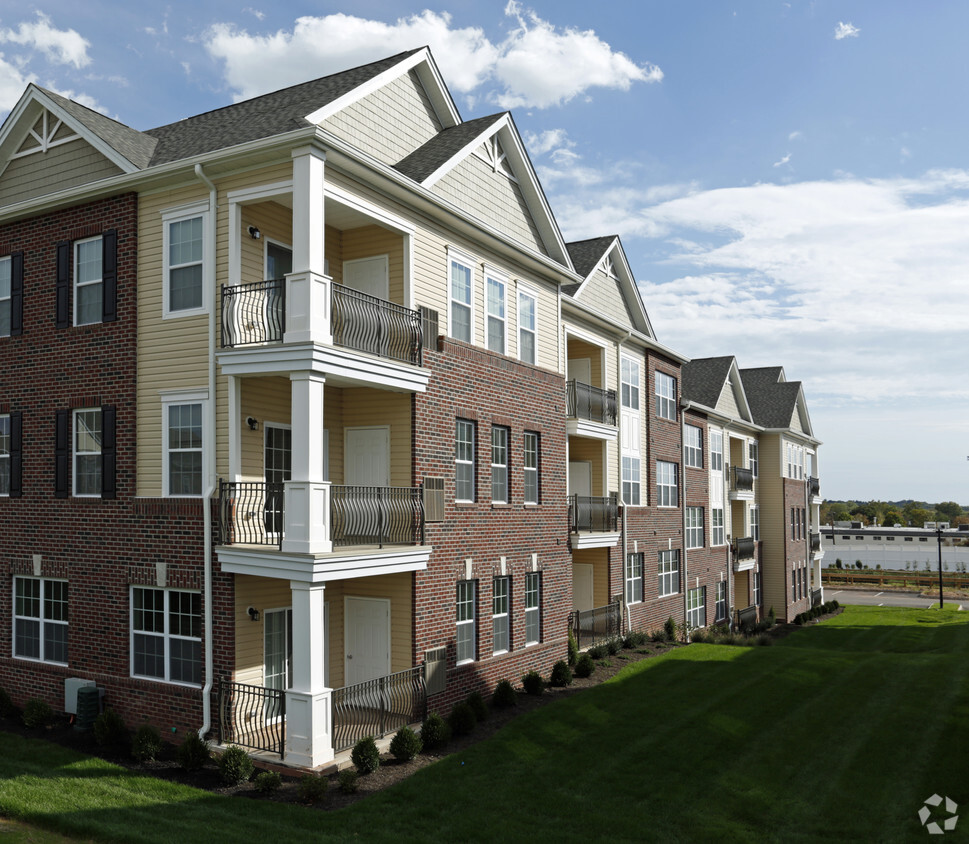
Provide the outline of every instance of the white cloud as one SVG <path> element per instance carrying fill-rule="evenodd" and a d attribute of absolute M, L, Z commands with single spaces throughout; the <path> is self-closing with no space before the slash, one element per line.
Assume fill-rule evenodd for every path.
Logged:
<path fill-rule="evenodd" d="M 36 82 L 38 78 L 33 74 L 25 71 L 5 59 L 4 54 L 0 52 L 0 116 L 12 109 L 30 82 Z"/>
<path fill-rule="evenodd" d="M 529 153 L 534 156 L 538 156 L 563 149 L 572 149 L 575 145 L 568 137 L 567 131 L 561 129 L 544 130 L 538 134 L 526 131 L 524 137 Z"/>
<path fill-rule="evenodd" d="M 837 40 L 842 40 L 849 37 L 858 37 L 860 30 L 851 23 L 839 22 L 835 28 L 834 37 Z"/>
<path fill-rule="evenodd" d="M 789 141 L 799 140 L 803 137 L 803 133 L 799 130 L 796 130 L 789 133 L 788 138 Z"/>
<path fill-rule="evenodd" d="M 73 29 L 63 30 L 56 29 L 47 15 L 38 12 L 36 22 L 21 22 L 16 30 L 7 28 L 0 31 L 0 43 L 10 43 L 22 45 L 45 54 L 50 61 L 60 64 L 69 64 L 81 69 L 92 61 L 86 52 L 91 43 Z"/>
<path fill-rule="evenodd" d="M 772 166 L 776 168 L 780 167 L 789 163 L 792 156 L 792 153 L 788 153 L 776 162 L 774 162 Z"/>

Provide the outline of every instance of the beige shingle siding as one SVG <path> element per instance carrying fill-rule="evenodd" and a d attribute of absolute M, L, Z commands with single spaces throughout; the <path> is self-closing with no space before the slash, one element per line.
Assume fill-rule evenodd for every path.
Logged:
<path fill-rule="evenodd" d="M 118 175 L 124 172 L 86 142 L 80 139 L 51 148 L 46 152 L 41 152 L 11 160 L 0 176 L 0 205 L 12 204 Z"/>
<path fill-rule="evenodd" d="M 732 384 L 729 379 L 724 384 L 717 403 L 716 409 L 722 413 L 737 418 L 741 417 L 740 409 L 737 404 Z"/>
<path fill-rule="evenodd" d="M 581 293 L 577 298 L 581 303 L 598 313 L 605 315 L 616 325 L 628 329 L 634 328 L 623 296 L 617 280 L 610 277 L 600 270 L 596 270 L 586 283 Z"/>
<path fill-rule="evenodd" d="M 791 430 L 799 433 L 806 434 L 806 432 L 801 424 L 800 407 L 799 403 L 795 405 L 795 406 L 789 426 Z"/>
<path fill-rule="evenodd" d="M 260 686 L 264 683 L 264 624 L 263 613 L 268 609 L 280 609 L 292 606 L 291 590 L 289 581 L 243 575 L 234 575 L 235 597 L 235 681 Z M 260 611 L 260 622 L 252 622 L 246 610 L 251 605 Z"/>
<path fill-rule="evenodd" d="M 761 569 L 763 579 L 765 612 L 773 606 L 778 617 L 783 617 L 789 589 L 784 560 L 784 544 L 786 521 L 782 473 L 783 469 L 782 440 L 778 434 L 765 434 L 760 437 L 759 466 L 757 501 L 760 505 Z"/>
<path fill-rule="evenodd" d="M 415 72 L 411 71 L 343 109 L 323 122 L 323 128 L 350 142 L 359 149 L 388 164 L 394 164 L 434 136 L 442 127 Z"/>
<path fill-rule="evenodd" d="M 241 379 L 240 412 L 241 473 L 244 480 L 261 481 L 265 478 L 264 461 L 264 430 L 267 423 L 289 425 L 291 420 L 291 381 L 286 377 L 265 377 Z M 259 432 L 251 432 L 245 426 L 245 420 L 250 415 L 260 422 Z M 219 466 L 220 475 L 227 476 L 228 466 Z"/>

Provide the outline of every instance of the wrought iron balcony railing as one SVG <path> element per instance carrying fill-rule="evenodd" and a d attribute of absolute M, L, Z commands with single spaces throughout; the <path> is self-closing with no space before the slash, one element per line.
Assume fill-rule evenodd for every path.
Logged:
<path fill-rule="evenodd" d="M 396 673 L 337 689 L 332 691 L 333 749 L 337 752 L 352 747 L 361 739 L 367 736 L 383 737 L 403 726 L 422 721 L 426 715 L 426 688 L 425 667 L 423 664 Z"/>
<path fill-rule="evenodd" d="M 575 495 L 569 497 L 569 513 L 570 533 L 585 532 L 615 532 L 618 528 L 618 493 L 611 493 L 609 497 L 595 497 Z"/>
<path fill-rule="evenodd" d="M 810 536 L 811 544 L 811 548 L 812 552 L 819 552 L 821 549 L 821 537 L 820 533 L 811 533 Z"/>
<path fill-rule="evenodd" d="M 819 477 L 809 477 L 809 492 L 810 496 L 814 497 L 818 497 L 820 495 L 819 486 Z"/>
<path fill-rule="evenodd" d="M 235 544 L 280 546 L 283 538 L 284 514 L 284 487 L 282 483 L 220 481 L 219 502 L 219 524 L 220 544 L 225 545 Z"/>
<path fill-rule="evenodd" d="M 753 490 L 753 473 L 751 469 L 738 466 L 733 466 L 731 469 L 731 491 L 741 492 Z"/>
<path fill-rule="evenodd" d="M 236 285 L 221 285 L 221 342 L 223 348 L 271 342 L 281 342 L 285 331 L 285 279 L 275 279 L 248 284 Z"/>
<path fill-rule="evenodd" d="M 622 621 L 622 611 L 621 604 L 617 601 L 604 606 L 584 611 L 575 610 L 570 613 L 568 619 L 569 628 L 573 631 L 577 644 L 580 649 L 620 636 Z"/>
<path fill-rule="evenodd" d="M 406 363 L 420 365 L 422 361 L 423 335 L 421 313 L 338 284 L 332 284 L 331 289 L 331 327 L 334 344 Z"/>
<path fill-rule="evenodd" d="M 739 537 L 732 539 L 731 544 L 732 555 L 734 562 L 754 559 L 756 543 L 752 537 Z"/>
<path fill-rule="evenodd" d="M 567 418 L 581 419 L 614 426 L 617 424 L 617 415 L 616 392 L 599 388 L 571 379 L 567 384 Z"/>

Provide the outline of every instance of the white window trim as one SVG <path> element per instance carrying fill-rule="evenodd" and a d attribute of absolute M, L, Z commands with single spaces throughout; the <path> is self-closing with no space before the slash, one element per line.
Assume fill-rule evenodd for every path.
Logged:
<path fill-rule="evenodd" d="M 101 489 L 96 493 L 79 493 L 77 489 L 78 471 L 77 460 L 78 456 L 88 456 L 96 454 L 100 457 L 103 452 L 103 417 L 100 407 L 86 407 L 84 408 L 75 408 L 72 412 L 70 436 L 71 440 L 71 451 L 72 497 L 79 497 L 96 498 L 101 497 Z M 97 452 L 79 452 L 77 448 L 78 420 L 78 414 L 96 411 L 99 420 L 102 439 L 102 448 Z M 99 479 L 103 484 L 103 463 Z"/>
<path fill-rule="evenodd" d="M 679 492 L 678 488 L 679 482 L 677 464 L 673 462 L 657 460 L 657 508 L 677 508 L 679 505 Z M 673 467 L 672 476 L 672 483 L 663 483 L 661 478 L 660 465 Z M 664 497 L 660 491 L 664 489 L 671 490 L 671 494 L 667 497 L 671 499 L 672 503 L 663 503 Z"/>
<path fill-rule="evenodd" d="M 641 411 L 642 401 L 642 376 L 639 361 L 622 353 L 620 364 L 620 406 L 626 410 L 638 415 Z M 636 405 L 626 404 L 624 386 L 629 388 L 630 396 L 635 389 Z M 627 380 L 623 371 L 627 366 L 630 371 L 630 379 Z"/>
<path fill-rule="evenodd" d="M 703 469 L 703 432 L 702 428 L 688 423 L 685 427 L 686 431 L 686 436 L 684 444 L 684 460 L 687 467 Z M 695 439 L 695 443 L 691 440 Z"/>
<path fill-rule="evenodd" d="M 724 441 L 723 430 L 712 428 L 708 432 L 709 447 L 710 453 L 710 472 L 723 472 L 724 452 Z"/>
<path fill-rule="evenodd" d="M 680 590 L 679 573 L 680 575 L 680 558 L 678 550 L 671 549 L 666 551 L 660 551 L 658 557 L 658 597 L 668 597 L 674 595 L 679 594 Z M 676 588 L 671 591 L 662 591 L 664 583 L 668 582 L 672 587 L 674 575 Z M 661 570 L 664 563 L 676 564 L 674 568 L 665 571 Z M 664 559 L 664 555 L 669 555 L 669 559 Z"/>
<path fill-rule="evenodd" d="M 630 506 L 642 506 L 642 462 L 639 456 L 632 454 L 624 454 L 621 456 L 622 488 L 623 504 Z M 630 496 L 626 495 L 627 484 L 629 488 Z M 627 474 L 627 460 L 630 470 Z M 638 466 L 638 472 L 634 471 Z"/>
<path fill-rule="evenodd" d="M 169 498 L 200 498 L 204 493 L 206 482 L 206 470 L 208 449 L 212 440 L 206 424 L 208 416 L 207 407 L 209 398 L 207 389 L 181 392 L 173 391 L 161 391 L 161 402 L 162 406 L 161 419 L 162 459 L 162 497 Z M 169 493 L 169 473 L 168 421 L 170 405 L 201 404 L 202 428 L 202 495 L 174 495 Z"/>
<path fill-rule="evenodd" d="M 711 517 L 710 542 L 710 547 L 720 547 L 725 545 L 725 511 L 723 507 L 714 507 L 710 509 Z M 716 522 L 716 514 L 720 514 L 719 526 Z"/>
<path fill-rule="evenodd" d="M 70 613 L 68 608 L 68 621 L 59 621 L 46 618 L 45 614 L 47 582 L 57 582 L 69 584 L 68 580 L 61 578 L 50 578 L 19 575 L 12 578 L 11 589 L 11 658 L 30 662 L 57 665 L 68 665 L 69 663 L 46 658 L 44 651 L 45 640 L 44 629 L 47 624 L 57 625 L 67 628 L 70 636 Z M 18 620 L 39 622 L 40 628 L 40 657 L 33 657 L 16 654 L 16 629 Z M 16 589 L 18 580 L 40 581 L 39 616 L 16 615 Z M 68 640 L 68 657 L 70 654 L 70 645 Z M 68 589 L 68 607 L 70 600 L 69 587 Z"/>
<path fill-rule="evenodd" d="M 0 498 L 5 498 L 9 497 L 9 486 L 10 472 L 12 465 L 11 454 L 9 450 L 4 451 L 0 450 L 0 461 L 6 461 L 7 467 L 8 487 L 6 491 L 0 490 Z M 6 427 L 6 439 L 12 446 L 12 433 L 9 413 L 0 414 L 0 427 Z"/>
<path fill-rule="evenodd" d="M 180 593 L 199 594 L 198 590 L 172 588 L 133 584 L 129 588 L 129 657 L 130 677 L 190 688 L 200 688 L 202 684 L 190 683 L 170 679 L 171 669 L 171 655 L 170 646 L 172 639 L 187 641 L 198 641 L 202 647 L 200 658 L 204 661 L 204 644 L 201 636 L 197 638 L 173 634 L 170 630 L 170 602 L 169 595 L 174 592 Z M 135 610 L 134 605 L 134 589 L 144 589 L 164 592 L 163 614 L 164 618 L 164 630 L 161 634 L 148 631 L 135 630 L 134 621 Z M 164 639 L 164 678 L 151 675 L 140 675 L 135 673 L 135 633 Z M 200 621 L 205 612 L 200 608 Z M 204 663 L 202 669 L 204 674 Z"/>
<path fill-rule="evenodd" d="M 203 202 L 165 210 L 161 214 L 163 226 L 163 310 L 162 319 L 170 319 L 202 315 L 207 314 L 212 306 L 214 293 L 212 280 L 209 276 L 214 244 L 210 243 L 208 227 L 210 209 L 208 202 Z M 194 218 L 202 217 L 203 252 L 202 257 L 202 303 L 200 307 L 173 311 L 170 308 L 169 278 L 170 266 L 169 262 L 170 230 L 171 224 Z"/>
<path fill-rule="evenodd" d="M 8 255 L 0 257 L 0 267 L 7 265 L 8 283 L 8 292 L 6 296 L 0 296 L 0 304 L 6 303 L 10 311 L 11 322 L 12 320 L 12 286 L 13 282 L 12 269 L 12 256 Z M 9 331 L 5 333 L 0 333 L 0 337 L 11 336 Z"/>
<path fill-rule="evenodd" d="M 705 621 L 705 586 L 698 586 L 687 590 L 687 624 L 692 629 L 698 629 L 706 626 Z M 704 623 L 694 623 L 694 621 L 698 622 L 703 621 Z"/>
<path fill-rule="evenodd" d="M 541 582 L 542 584 L 541 572 L 527 572 L 525 579 L 525 600 L 524 602 L 526 647 L 537 644 L 541 642 Z M 537 638 L 533 639 L 528 639 L 529 622 L 530 614 L 534 614 L 536 622 L 534 626 L 538 632 Z M 535 589 L 532 590 L 535 596 L 535 606 L 529 606 L 528 601 L 530 581 L 535 583 Z"/>
<path fill-rule="evenodd" d="M 516 316 L 517 334 L 516 351 L 518 359 L 529 365 L 539 365 L 539 324 L 538 309 L 539 299 L 537 291 L 521 282 L 518 282 L 516 292 Z M 533 301 L 534 329 L 523 328 L 521 322 L 521 300 L 523 296 Z M 524 361 L 521 355 L 522 346 L 521 339 L 522 331 L 530 332 L 533 336 L 533 343 L 535 358 L 534 362 Z"/>
<path fill-rule="evenodd" d="M 751 469 L 753 478 L 757 478 L 759 475 L 759 442 L 751 440 L 748 444 L 748 461 L 750 469 Z"/>
<path fill-rule="evenodd" d="M 536 506 L 540 503 L 541 495 L 539 472 L 541 457 L 541 439 L 538 432 L 526 431 L 523 434 L 523 500 L 526 505 Z M 535 446 L 534 454 L 535 460 L 535 466 L 530 468 L 527 464 L 528 442 L 530 438 L 534 440 Z M 534 500 L 528 499 L 528 479 L 530 475 L 534 475 Z"/>
<path fill-rule="evenodd" d="M 482 283 L 484 318 L 484 346 L 497 354 L 509 355 L 509 319 L 510 311 L 508 299 L 509 286 L 509 279 L 506 273 L 485 262 Z M 504 317 L 493 317 L 489 311 L 488 284 L 490 279 L 501 286 L 501 292 Z M 489 327 L 491 319 L 500 320 L 502 324 L 502 335 L 503 349 L 499 351 L 490 348 L 489 341 L 490 334 Z"/>
<path fill-rule="evenodd" d="M 657 417 L 671 421 L 676 421 L 677 417 L 676 396 L 676 378 L 666 373 L 659 370 L 655 370 L 655 395 L 657 404 L 656 409 L 656 413 Z M 672 386 L 672 396 L 668 396 L 661 390 L 661 386 Z M 669 409 L 672 415 L 666 415 L 665 409 Z"/>
<path fill-rule="evenodd" d="M 473 580 L 466 580 L 457 582 L 467 584 L 471 591 L 471 619 L 458 620 L 456 611 L 456 630 L 463 626 L 471 626 L 471 644 L 472 656 L 468 658 L 456 660 L 456 665 L 461 665 L 476 662 L 477 651 L 477 581 Z M 455 589 L 456 603 L 458 592 L 456 584 Z M 456 637 L 456 648 L 457 646 L 457 635 Z"/>
<path fill-rule="evenodd" d="M 447 271 L 446 276 L 447 282 L 447 319 L 448 337 L 463 342 L 475 344 L 476 331 L 475 318 L 475 269 L 478 262 L 470 255 L 453 247 L 447 247 Z M 470 274 L 468 290 L 470 301 L 466 303 L 453 299 L 452 292 L 452 284 L 451 267 L 452 261 L 468 269 Z M 452 307 L 454 303 L 469 308 L 469 339 L 465 341 L 455 337 Z"/>
<path fill-rule="evenodd" d="M 103 263 L 103 238 L 101 234 L 96 236 L 80 239 L 73 242 L 72 247 L 72 285 L 73 307 L 72 322 L 73 326 L 93 325 L 103 322 L 103 298 L 104 294 L 103 283 L 104 268 Z M 100 257 L 101 263 L 101 273 L 98 279 L 81 283 L 78 278 L 79 265 L 78 250 L 81 245 L 96 241 L 102 244 Z M 82 323 L 78 321 L 79 306 L 78 287 L 92 287 L 100 285 L 102 298 L 102 309 L 95 320 Z"/>
<path fill-rule="evenodd" d="M 644 600 L 644 584 L 643 579 L 644 557 L 643 552 L 627 554 L 624 574 L 626 603 L 630 605 L 640 603 Z M 639 598 L 634 596 L 636 584 L 638 584 Z"/>
<path fill-rule="evenodd" d="M 704 508 L 697 506 L 685 506 L 684 518 L 686 527 L 686 548 L 689 550 L 703 548 L 705 544 L 704 527 Z"/>
<path fill-rule="evenodd" d="M 458 498 L 457 470 L 455 474 L 455 502 L 472 503 L 476 500 L 476 471 L 477 427 L 474 421 L 457 417 L 455 424 L 455 468 L 459 465 L 470 466 L 471 478 L 471 498 Z M 459 423 L 467 424 L 471 432 L 470 444 L 471 448 L 471 460 L 466 460 L 458 458 L 457 449 L 458 440 L 457 436 Z"/>
<path fill-rule="evenodd" d="M 492 503 L 501 504 L 510 504 L 510 473 L 509 469 L 510 447 L 510 431 L 508 427 L 499 425 L 492 425 L 490 449 L 491 460 L 490 464 L 491 468 L 492 482 L 491 487 Z M 495 435 L 498 430 L 504 433 L 504 463 L 495 463 Z M 495 498 L 495 480 L 496 470 L 504 472 L 505 498 Z"/>
<path fill-rule="evenodd" d="M 264 244 L 263 253 L 263 272 L 264 280 L 276 280 L 268 278 L 268 254 L 270 245 L 287 250 L 292 254 L 293 250 L 292 244 L 284 242 L 276 238 L 264 237 L 263 240 Z"/>
<path fill-rule="evenodd" d="M 759 505 L 752 505 L 750 508 L 750 533 L 751 537 L 755 542 L 760 540 L 760 535 Z"/>
<path fill-rule="evenodd" d="M 511 626 L 510 622 L 511 612 L 511 578 L 507 576 L 501 576 L 493 578 L 492 621 L 492 631 L 493 655 L 499 655 L 511 651 Z M 505 636 L 507 637 L 506 648 L 493 649 L 497 623 L 500 619 L 504 619 L 506 624 Z M 503 583 L 505 608 L 504 612 L 497 612 L 495 604 L 499 599 L 497 589 L 499 583 Z"/>
<path fill-rule="evenodd" d="M 722 580 L 717 583 L 715 598 L 715 622 L 727 619 L 727 582 Z M 723 613 L 721 616 L 721 606 L 723 609 Z"/>

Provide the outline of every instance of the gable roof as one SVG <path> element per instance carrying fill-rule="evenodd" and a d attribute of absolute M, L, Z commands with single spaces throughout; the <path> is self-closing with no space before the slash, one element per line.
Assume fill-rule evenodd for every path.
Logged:
<path fill-rule="evenodd" d="M 445 129 L 396 164 L 393 168 L 417 182 L 423 182 L 446 164 L 468 145 L 473 145 L 480 136 L 487 134 L 488 130 L 508 113 L 500 113 L 467 121 Z"/>
<path fill-rule="evenodd" d="M 566 243 L 575 270 L 584 280 L 588 278 L 598 265 L 618 236 L 606 236 L 580 241 Z M 574 296 L 581 286 L 581 283 L 563 286 L 562 291 L 568 295 Z"/>
<path fill-rule="evenodd" d="M 795 410 L 800 412 L 803 426 L 808 435 L 813 436 L 804 401 L 801 382 L 787 382 L 783 367 L 765 367 L 740 370 L 741 375 L 755 423 L 769 429 L 790 429 Z"/>
<path fill-rule="evenodd" d="M 684 399 L 715 409 L 734 360 L 733 356 L 725 356 L 702 359 L 693 359 L 681 367 L 681 392 Z"/>

